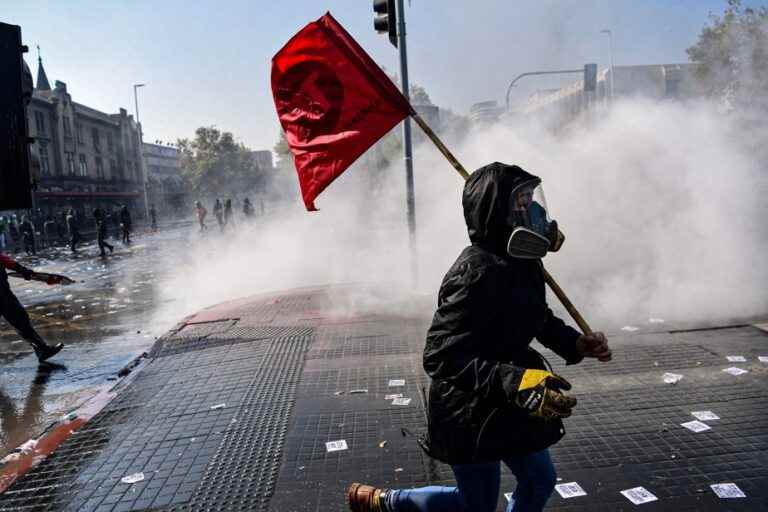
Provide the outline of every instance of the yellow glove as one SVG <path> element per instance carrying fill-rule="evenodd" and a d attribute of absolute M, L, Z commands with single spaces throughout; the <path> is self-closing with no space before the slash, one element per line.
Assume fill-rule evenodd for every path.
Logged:
<path fill-rule="evenodd" d="M 534 417 L 547 420 L 571 416 L 571 410 L 578 401 L 574 398 L 565 396 L 560 390 L 571 390 L 571 385 L 565 379 L 548 371 L 535 369 L 526 369 L 523 374 L 515 398 L 515 403 L 520 407 L 526 410 Z"/>

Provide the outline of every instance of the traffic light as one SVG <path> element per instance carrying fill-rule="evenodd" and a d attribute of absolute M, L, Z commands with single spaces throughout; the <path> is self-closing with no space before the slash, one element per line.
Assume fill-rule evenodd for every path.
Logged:
<path fill-rule="evenodd" d="M 583 80 L 585 92 L 592 92 L 596 91 L 597 75 L 597 64 L 591 63 L 584 65 L 584 80 Z"/>
<path fill-rule="evenodd" d="M 26 106 L 31 97 L 31 73 L 25 67 L 22 54 L 28 50 L 21 44 L 21 30 L 19 26 L 0 23 L 0 98 L 0 210 L 11 209 L 27 209 L 32 207 L 29 164 L 29 140 L 27 125 Z"/>
<path fill-rule="evenodd" d="M 397 16 L 395 4 L 395 0 L 373 0 L 373 9 L 376 14 L 374 17 L 374 27 L 377 32 L 382 33 L 388 33 L 389 41 L 396 47 L 398 47 L 397 38 Z"/>

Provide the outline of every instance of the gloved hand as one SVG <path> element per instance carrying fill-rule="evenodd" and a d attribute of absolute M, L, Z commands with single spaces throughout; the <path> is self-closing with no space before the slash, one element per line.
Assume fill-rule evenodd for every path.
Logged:
<path fill-rule="evenodd" d="M 17 263 L 15 268 L 13 269 L 17 272 L 22 275 L 22 276 L 25 280 L 29 280 L 33 277 L 34 271 L 18 263 Z"/>
<path fill-rule="evenodd" d="M 571 416 L 571 409 L 578 403 L 575 398 L 565 396 L 560 390 L 571 390 L 571 385 L 565 379 L 548 371 L 535 369 L 526 369 L 522 377 L 515 398 L 515 403 L 520 407 L 526 410 L 534 417 L 547 420 Z"/>

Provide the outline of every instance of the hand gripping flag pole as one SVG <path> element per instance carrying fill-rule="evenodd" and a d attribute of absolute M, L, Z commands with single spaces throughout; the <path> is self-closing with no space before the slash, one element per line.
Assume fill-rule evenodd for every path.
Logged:
<path fill-rule="evenodd" d="M 409 115 L 465 180 L 470 177 L 467 171 L 414 109 L 389 78 L 353 38 L 330 14 L 326 14 L 307 25 L 289 40 L 273 58 L 271 82 L 276 109 L 297 169 L 302 196 L 307 210 L 315 211 L 314 199 L 372 145 Z M 592 332 L 588 325 L 550 274 L 542 267 L 546 282 L 585 334 Z"/>

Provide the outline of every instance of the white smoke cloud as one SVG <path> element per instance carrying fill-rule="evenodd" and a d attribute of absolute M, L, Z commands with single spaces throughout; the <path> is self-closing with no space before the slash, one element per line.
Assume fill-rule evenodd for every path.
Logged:
<path fill-rule="evenodd" d="M 659 317 L 672 321 L 706 322 L 764 314 L 768 306 L 768 267 L 763 263 L 768 247 L 768 236 L 762 220 L 766 217 L 766 176 L 742 133 L 737 119 L 721 115 L 705 103 L 654 103 L 649 100 L 619 101 L 611 111 L 558 137 L 528 124 L 523 127 L 496 125 L 474 133 L 453 149 L 469 170 L 496 160 L 516 164 L 543 178 L 550 210 L 568 236 L 562 252 L 548 256 L 544 262 L 594 328 L 608 328 Z M 411 284 L 405 209 L 405 178 L 400 162 L 388 171 L 384 192 L 374 194 L 363 168 L 350 169 L 318 198 L 319 212 L 305 213 L 298 197 L 247 228 L 241 219 L 237 229 L 221 237 L 212 224 L 205 236 L 192 235 L 187 261 L 162 284 L 161 294 L 166 306 L 156 320 L 167 325 L 205 306 L 266 291 L 333 283 L 385 283 L 388 291 L 357 295 L 355 302 L 342 307 L 402 307 L 415 293 L 426 310 L 433 306 L 442 276 L 468 241 L 461 209 L 462 180 L 433 146 L 422 144 L 415 153 L 419 279 L 416 289 Z"/>

